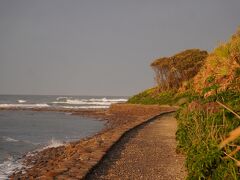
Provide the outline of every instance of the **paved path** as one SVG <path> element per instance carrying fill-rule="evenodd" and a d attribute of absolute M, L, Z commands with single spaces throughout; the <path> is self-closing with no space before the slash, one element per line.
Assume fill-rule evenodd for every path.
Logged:
<path fill-rule="evenodd" d="M 151 180 L 155 179 L 164 180 L 185 179 L 186 173 L 184 166 L 184 157 L 181 155 L 176 153 L 176 144 L 175 135 L 177 124 L 173 114 L 166 114 L 155 120 L 147 124 L 145 124 L 134 130 L 128 133 L 125 137 L 120 140 L 97 167 L 85 178 L 88 179 L 131 179 L 147 179 Z"/>

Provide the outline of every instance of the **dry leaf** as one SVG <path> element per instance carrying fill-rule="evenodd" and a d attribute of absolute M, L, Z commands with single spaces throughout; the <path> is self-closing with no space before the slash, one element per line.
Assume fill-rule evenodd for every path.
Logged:
<path fill-rule="evenodd" d="M 230 132 L 229 137 L 228 137 L 221 142 L 219 146 L 220 148 L 220 149 L 224 147 L 225 145 L 234 140 L 240 136 L 240 126 L 238 127 L 237 128 Z"/>

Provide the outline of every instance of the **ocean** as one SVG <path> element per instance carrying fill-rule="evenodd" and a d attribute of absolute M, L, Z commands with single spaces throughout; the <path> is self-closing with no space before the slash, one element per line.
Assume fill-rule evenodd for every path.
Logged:
<path fill-rule="evenodd" d="M 28 109 L 35 108 L 50 108 L 55 109 L 53 108 L 62 109 L 86 109 L 107 108 L 113 103 L 119 103 L 127 101 L 127 97 L 123 97 L 105 96 L 104 97 L 100 96 L 61 96 L 31 95 L 0 95 L 0 108 L 30 108 Z"/>
<path fill-rule="evenodd" d="M 20 169 L 22 167 L 21 158 L 23 155 L 30 154 L 35 151 L 40 151 L 46 148 L 59 146 L 69 142 L 78 140 L 85 137 L 90 136 L 100 131 L 104 126 L 104 121 L 100 121 L 90 118 L 77 116 L 70 113 L 62 112 L 58 112 L 57 110 L 68 109 L 78 110 L 79 109 L 87 109 L 108 108 L 111 104 L 116 103 L 125 102 L 128 97 L 112 97 L 90 96 L 65 96 L 15 95 L 0 95 L 0 121 L 0 179 L 7 179 L 7 176 L 14 172 L 16 169 Z M 46 108 L 55 110 L 57 111 L 33 111 L 30 109 L 39 109 L 40 110 Z"/>

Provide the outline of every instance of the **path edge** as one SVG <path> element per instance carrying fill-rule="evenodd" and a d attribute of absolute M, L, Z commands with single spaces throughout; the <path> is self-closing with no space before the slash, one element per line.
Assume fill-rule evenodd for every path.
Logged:
<path fill-rule="evenodd" d="M 94 170 L 98 168 L 103 161 L 120 141 L 133 131 L 137 130 L 138 128 L 156 120 L 162 116 L 168 114 L 178 111 L 176 110 L 169 110 L 171 111 L 166 111 L 159 113 L 160 114 L 154 116 L 139 124 L 138 124 L 135 126 L 131 128 L 126 131 L 111 145 L 104 154 L 98 162 L 93 166 L 89 169 L 82 179 L 88 179 L 88 177 L 93 171 L 94 173 Z"/>

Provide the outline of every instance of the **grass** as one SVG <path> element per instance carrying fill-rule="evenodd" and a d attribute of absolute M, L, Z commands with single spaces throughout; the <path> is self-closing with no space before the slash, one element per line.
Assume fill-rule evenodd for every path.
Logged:
<path fill-rule="evenodd" d="M 237 67 L 238 68 L 240 64 L 240 28 L 230 39 L 228 42 L 220 44 L 217 48 L 215 48 L 213 52 L 209 54 L 209 55 L 205 60 L 205 62 L 203 66 L 199 72 L 194 78 L 194 82 L 195 90 L 200 93 L 205 88 L 213 84 L 219 84 L 219 89 L 220 91 L 224 91 L 230 88 L 231 88 L 232 84 L 231 83 L 234 79 L 233 75 Z M 210 83 L 207 79 L 210 75 L 215 77 L 214 81 Z"/>
<path fill-rule="evenodd" d="M 177 113 L 178 128 L 176 135 L 178 143 L 177 150 L 186 154 L 186 165 L 188 172 L 188 179 L 223 179 L 232 180 L 240 179 L 240 120 L 238 116 L 240 113 L 240 28 L 231 38 L 228 42 L 217 47 L 200 65 L 204 64 L 201 69 L 194 69 L 194 72 L 198 72 L 194 78 L 190 76 L 186 78 L 182 78 L 179 87 L 169 86 L 169 82 L 166 89 L 162 88 L 151 88 L 136 95 L 129 99 L 128 103 L 141 104 L 160 104 L 177 105 L 180 107 Z M 174 57 L 164 58 L 156 60 L 152 64 L 155 68 L 155 72 L 163 67 L 174 67 L 178 70 L 191 70 L 191 64 L 195 63 L 193 56 L 187 56 L 193 51 L 183 51 L 185 52 L 172 56 L 184 59 L 184 64 L 177 60 L 175 65 Z M 161 72 L 156 75 L 161 75 Z M 175 83 L 175 81 L 170 82 Z"/>
<path fill-rule="evenodd" d="M 224 108 L 218 107 L 217 111 L 212 113 L 206 110 L 204 107 L 208 107 L 217 106 L 216 101 L 222 102 L 229 107 L 236 113 L 240 114 L 240 92 L 231 90 L 222 91 L 204 98 L 203 94 L 200 95 L 193 90 L 188 89 L 188 90 L 181 93 L 172 90 L 158 93 L 157 88 L 151 88 L 136 95 L 129 99 L 129 103 L 146 104 L 162 104 L 179 105 L 180 107 L 177 113 L 178 129 L 176 135 L 178 145 L 177 150 L 185 154 L 186 156 L 186 165 L 188 172 L 188 179 L 227 179 L 232 180 L 239 179 L 239 171 L 234 160 L 226 157 L 225 153 L 229 154 L 234 151 L 236 145 L 240 143 L 240 138 L 236 139 L 233 143 L 229 144 L 221 150 L 218 145 L 227 137 L 229 133 L 240 125 L 240 120 L 232 113 Z M 200 108 L 192 110 L 189 108 L 192 102 L 197 102 Z M 236 153 L 232 157 L 240 160 L 240 153 Z M 215 77 L 211 76 L 207 79 L 210 82 L 214 81 Z M 216 104 L 209 104 L 214 103 Z"/>
<path fill-rule="evenodd" d="M 172 98 L 174 95 L 174 91 L 166 91 L 158 93 L 157 92 L 157 88 L 152 88 L 147 90 L 146 90 L 132 97 L 128 100 L 128 103 L 135 104 L 160 104 L 158 105 L 167 104 L 172 104 Z"/>
<path fill-rule="evenodd" d="M 239 172 L 235 162 L 235 161 L 230 158 L 226 158 L 225 153 L 229 154 L 236 148 L 231 145 L 236 145 L 240 143 L 240 138 L 236 139 L 233 143 L 228 145 L 222 149 L 219 148 L 219 144 L 226 138 L 231 131 L 240 126 L 240 122 L 233 113 L 219 106 L 216 112 L 211 113 L 203 108 L 211 106 L 209 103 L 215 103 L 217 101 L 221 102 L 232 108 L 236 113 L 240 114 L 240 92 L 232 91 L 233 90 L 222 91 L 206 98 L 202 95 L 200 95 L 193 90 L 189 90 L 182 92 L 170 91 L 158 92 L 156 88 L 151 88 L 136 95 L 129 99 L 129 103 L 142 104 L 162 104 L 179 105 L 180 107 L 177 113 L 178 129 L 176 134 L 178 145 L 177 150 L 185 154 L 186 156 L 186 165 L 188 172 L 188 179 L 234 179 L 239 179 Z M 188 108 L 192 102 L 197 102 L 201 108 L 192 110 Z M 237 153 L 232 157 L 240 160 L 240 153 Z M 214 77 L 210 76 L 207 80 L 211 82 L 214 81 Z"/>
<path fill-rule="evenodd" d="M 190 101 L 181 107 L 177 114 L 178 124 L 178 129 L 176 134 L 178 142 L 178 150 L 185 153 L 187 158 L 186 161 L 186 166 L 188 170 L 188 179 L 238 179 L 239 177 L 238 168 L 233 160 L 229 158 L 225 158 L 224 152 L 230 153 L 233 149 L 233 147 L 228 145 L 224 149 L 220 149 L 219 146 L 220 142 L 234 129 L 240 125 L 240 121 L 230 112 L 223 108 L 217 112 L 213 113 L 210 113 L 205 110 L 201 109 L 192 111 L 189 110 L 188 105 L 192 102 Z M 203 99 L 200 95 L 197 100 L 203 105 L 213 101 L 213 99 L 220 99 L 237 111 L 239 109 L 240 101 L 240 93 L 227 91 L 220 94 L 215 97 L 209 97 L 209 99 Z M 238 153 L 233 156 L 237 159 L 240 159 L 240 154 Z M 240 143 L 239 139 L 237 139 L 235 143 Z"/>

